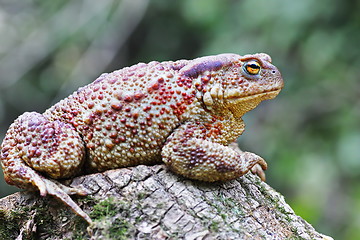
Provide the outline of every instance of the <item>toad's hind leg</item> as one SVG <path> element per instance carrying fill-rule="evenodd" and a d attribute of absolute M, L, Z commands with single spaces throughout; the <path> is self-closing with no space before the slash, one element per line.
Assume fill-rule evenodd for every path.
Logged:
<path fill-rule="evenodd" d="M 35 190 L 39 190 L 42 196 L 49 194 L 56 197 L 69 206 L 78 214 L 90 223 L 91 220 L 68 195 L 71 194 L 77 194 L 83 195 L 87 194 L 83 191 L 67 187 L 53 180 L 47 179 L 46 177 L 57 179 L 68 178 L 73 176 L 79 172 L 84 160 L 85 151 L 83 142 L 80 136 L 72 125 L 59 121 L 50 121 L 40 114 L 35 112 L 22 114 L 10 127 L 1 146 L 1 153 L 0 160 L 3 170 L 6 182 L 10 184 L 24 189 Z"/>

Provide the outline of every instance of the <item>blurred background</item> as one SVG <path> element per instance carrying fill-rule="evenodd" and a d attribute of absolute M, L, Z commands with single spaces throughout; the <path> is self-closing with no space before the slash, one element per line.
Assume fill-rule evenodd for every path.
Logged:
<path fill-rule="evenodd" d="M 6 130 L 16 117 L 26 111 L 42 112 L 51 105 L 70 94 L 78 88 L 91 82 L 103 72 L 108 72 L 140 62 L 186 59 L 207 55 L 229 52 L 241 54 L 264 52 L 272 55 L 273 63 L 281 69 L 286 86 L 276 99 L 263 103 L 244 117 L 247 127 L 239 142 L 242 149 L 255 152 L 268 161 L 267 182 L 284 196 L 295 212 L 312 224 L 318 231 L 338 239 L 360 239 L 360 45 L 360 1 L 326 0 L 322 1 L 252 0 L 235 1 L 231 0 L 186 0 L 178 1 L 156 0 L 124 0 L 80 1 L 58 0 L 47 1 L 37 0 L 0 0 L 0 140 L 4 137 Z M 7 186 L 0 175 L 0 198 L 20 190 Z"/>

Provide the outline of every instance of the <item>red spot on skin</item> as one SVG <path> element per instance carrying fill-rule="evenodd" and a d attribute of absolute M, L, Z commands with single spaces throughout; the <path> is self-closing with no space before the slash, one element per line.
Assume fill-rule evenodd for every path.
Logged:
<path fill-rule="evenodd" d="M 131 123 L 127 123 L 129 124 L 125 124 L 125 127 L 130 128 L 134 128 L 135 126 Z"/>
<path fill-rule="evenodd" d="M 77 116 L 78 115 L 78 111 L 76 110 L 72 110 L 71 113 L 72 115 Z"/>
<path fill-rule="evenodd" d="M 133 113 L 132 117 L 135 119 L 137 119 L 139 116 L 139 114 L 137 113 Z"/>
<path fill-rule="evenodd" d="M 127 112 L 130 112 L 131 110 L 131 108 L 130 107 L 126 107 L 124 110 Z"/>
<path fill-rule="evenodd" d="M 145 96 L 144 93 L 140 92 L 142 91 L 137 91 L 136 93 L 135 91 L 134 98 L 135 100 L 139 100 Z"/>
<path fill-rule="evenodd" d="M 104 98 L 103 94 L 99 94 L 98 97 L 99 100 L 102 100 Z"/>
<path fill-rule="evenodd" d="M 211 78 L 210 76 L 205 76 L 202 78 L 202 82 L 205 84 L 208 83 Z"/>
<path fill-rule="evenodd" d="M 163 83 L 164 81 L 164 80 L 161 76 L 158 80 L 159 83 Z"/>
<path fill-rule="evenodd" d="M 110 79 L 109 78 L 108 83 L 113 84 L 115 83 L 117 79 L 115 78 L 111 78 L 113 79 Z"/>
<path fill-rule="evenodd" d="M 113 103 L 112 105 L 111 103 L 111 108 L 117 111 L 120 111 L 123 107 L 123 105 L 119 103 Z"/>
<path fill-rule="evenodd" d="M 114 123 L 116 121 L 117 117 L 116 113 L 115 115 L 114 113 L 111 117 L 111 119 Z"/>
<path fill-rule="evenodd" d="M 123 136 L 119 137 L 119 139 L 121 142 L 125 142 L 126 140 L 127 139 Z"/>
<path fill-rule="evenodd" d="M 93 91 L 95 92 L 99 90 L 100 88 L 99 84 L 97 84 L 93 86 Z"/>
<path fill-rule="evenodd" d="M 145 106 L 143 109 L 143 111 L 147 112 L 147 111 L 151 110 L 151 106 Z"/>
<path fill-rule="evenodd" d="M 94 102 L 89 102 L 87 106 L 88 106 L 89 109 L 92 109 L 94 106 Z"/>
<path fill-rule="evenodd" d="M 86 118 L 84 121 L 85 124 L 88 125 L 92 124 L 93 122 L 94 121 L 90 118 Z M 88 126 L 86 126 L 85 125 L 84 130 L 87 130 L 88 128 Z"/>
<path fill-rule="evenodd" d="M 133 101 L 133 96 L 131 95 L 125 95 L 123 100 L 126 102 L 130 102 Z"/>
<path fill-rule="evenodd" d="M 87 139 L 90 140 L 93 138 L 93 133 L 90 133 L 86 135 Z"/>
<path fill-rule="evenodd" d="M 116 139 L 117 137 L 117 133 L 115 132 L 111 132 L 113 133 L 110 133 L 109 137 L 113 139 Z"/>
<path fill-rule="evenodd" d="M 107 85 L 105 84 L 104 85 L 103 83 L 102 88 L 104 91 L 107 87 Z"/>
<path fill-rule="evenodd" d="M 102 114 L 102 110 L 98 109 L 96 109 L 94 113 L 95 115 L 100 116 Z"/>
<path fill-rule="evenodd" d="M 2 148 L 2 152 L 4 153 L 10 150 L 10 147 L 8 146 L 6 146 Z"/>
<path fill-rule="evenodd" d="M 161 71 L 164 70 L 164 67 L 160 65 L 158 65 L 157 64 L 156 69 Z"/>
<path fill-rule="evenodd" d="M 121 119 L 120 120 L 121 123 L 126 123 L 126 118 L 123 118 Z"/>
<path fill-rule="evenodd" d="M 42 156 L 41 155 L 41 151 L 38 149 L 36 149 L 34 154 L 35 156 L 36 157 Z"/>
<path fill-rule="evenodd" d="M 145 74 L 145 72 L 141 72 L 140 74 L 139 72 L 137 76 L 139 77 L 143 77 Z"/>
<path fill-rule="evenodd" d="M 158 90 L 159 88 L 159 84 L 157 83 L 155 83 L 150 87 L 154 90 Z"/>

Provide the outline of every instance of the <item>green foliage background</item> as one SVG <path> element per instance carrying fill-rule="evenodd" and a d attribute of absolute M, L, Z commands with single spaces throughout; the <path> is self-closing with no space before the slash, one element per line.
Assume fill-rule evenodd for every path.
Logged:
<path fill-rule="evenodd" d="M 103 72 L 107 72 L 140 62 L 185 59 L 206 55 L 228 52 L 243 54 L 258 52 L 265 52 L 271 55 L 274 63 L 281 69 L 286 85 L 280 95 L 274 100 L 263 103 L 256 109 L 245 116 L 247 130 L 239 140 L 242 148 L 259 154 L 268 161 L 267 182 L 285 196 L 288 202 L 298 214 L 314 225 L 317 230 L 338 239 L 360 239 L 360 120 L 360 24 L 360 1 L 325 0 L 321 1 L 303 0 L 299 1 L 277 0 L 186 0 L 178 1 L 156 0 L 124 0 L 80 1 L 58 0 L 47 1 L 37 0 L 0 0 L 0 139 L 4 136 L 7 128 L 16 117 L 26 111 L 42 112 L 48 107 L 78 88 L 92 81 Z M 9 187 L 0 179 L 0 196 L 5 196 L 18 189 Z"/>

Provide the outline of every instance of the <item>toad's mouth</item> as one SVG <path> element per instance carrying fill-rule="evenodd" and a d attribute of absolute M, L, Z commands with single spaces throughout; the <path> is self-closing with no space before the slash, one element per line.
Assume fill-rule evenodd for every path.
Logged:
<path fill-rule="evenodd" d="M 255 94 L 251 95 L 241 96 L 235 95 L 237 94 L 225 96 L 225 99 L 230 102 L 232 103 L 237 102 L 246 102 L 256 100 L 262 101 L 263 100 L 272 99 L 276 97 L 279 93 L 281 90 L 282 89 L 278 89 L 274 90 L 271 90 L 260 93 Z"/>

